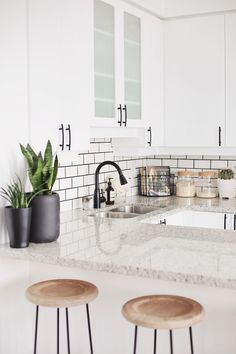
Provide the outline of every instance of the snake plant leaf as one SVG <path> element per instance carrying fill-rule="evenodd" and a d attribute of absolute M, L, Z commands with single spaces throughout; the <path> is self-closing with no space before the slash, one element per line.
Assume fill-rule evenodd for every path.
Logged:
<path fill-rule="evenodd" d="M 43 164 L 43 160 L 41 152 L 40 152 L 38 156 L 38 162 L 36 170 L 31 176 L 30 180 L 32 184 L 34 191 L 36 191 L 41 188 L 43 188 L 41 175 L 42 173 Z"/>
<path fill-rule="evenodd" d="M 50 176 L 50 178 L 48 182 L 48 186 L 50 191 L 52 192 L 52 189 L 56 179 L 58 171 L 58 167 L 59 163 L 58 161 L 58 157 L 56 154 L 54 162 L 53 170 Z"/>
<path fill-rule="evenodd" d="M 26 159 L 28 164 L 29 169 L 32 169 L 34 167 L 34 163 L 33 158 L 30 152 L 21 144 L 20 145 L 20 146 L 22 153 Z"/>
<path fill-rule="evenodd" d="M 44 154 L 44 164 L 42 172 L 46 177 L 50 171 L 51 173 L 50 169 L 52 165 L 53 160 L 52 147 L 51 142 L 48 140 L 46 148 Z"/>
<path fill-rule="evenodd" d="M 31 154 L 33 160 L 33 164 L 32 171 L 34 173 L 37 167 L 37 155 L 30 145 L 28 143 L 26 147 L 27 151 Z"/>

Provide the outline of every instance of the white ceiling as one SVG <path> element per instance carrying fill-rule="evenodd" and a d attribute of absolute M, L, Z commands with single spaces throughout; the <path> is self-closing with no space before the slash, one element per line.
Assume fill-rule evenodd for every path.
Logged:
<path fill-rule="evenodd" d="M 185 15 L 202 13 L 223 11 L 236 10 L 236 0 L 164 0 L 164 16 L 178 16 Z"/>
<path fill-rule="evenodd" d="M 128 2 L 135 3 L 157 14 L 160 16 L 167 17 L 179 16 L 200 14 L 203 13 L 210 13 L 214 12 L 225 11 L 236 10 L 236 0 L 123 0 Z"/>

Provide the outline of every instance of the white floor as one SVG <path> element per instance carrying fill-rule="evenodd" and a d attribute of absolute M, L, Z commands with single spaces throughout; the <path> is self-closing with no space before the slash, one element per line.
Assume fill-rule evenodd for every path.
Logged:
<path fill-rule="evenodd" d="M 124 302 L 133 297 L 147 294 L 162 293 L 170 293 L 192 297 L 202 303 L 206 310 L 206 316 L 202 323 L 194 327 L 195 354 L 236 354 L 236 291 L 196 286 L 184 284 L 121 276 L 105 273 L 84 272 L 74 268 L 65 268 L 21 261 L 16 261 L 0 259 L 0 354 L 33 354 L 33 345 L 35 309 L 25 298 L 24 292 L 28 285 L 34 282 L 47 279 L 68 277 L 84 279 L 95 283 L 100 291 L 99 297 L 91 304 L 90 309 L 94 346 L 94 354 L 132 354 L 134 328 L 121 316 L 121 307 Z M 71 354 L 89 354 L 89 343 L 88 339 L 85 307 L 80 307 L 69 310 L 70 318 Z M 56 354 L 56 310 L 41 308 L 39 313 L 38 354 Z M 148 354 L 153 352 L 153 331 L 145 329 L 139 329 L 137 354 Z M 174 332 L 174 354 L 180 354 L 190 353 L 188 330 L 179 330 Z M 167 331 L 160 331 L 158 335 L 158 354 L 169 354 L 169 339 Z M 61 335 L 60 340 L 61 354 L 67 354 L 66 340 L 65 313 L 61 310 Z"/>

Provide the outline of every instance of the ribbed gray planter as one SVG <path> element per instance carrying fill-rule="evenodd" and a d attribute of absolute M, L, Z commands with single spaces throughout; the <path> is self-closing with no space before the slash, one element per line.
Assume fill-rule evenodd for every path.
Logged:
<path fill-rule="evenodd" d="M 36 196 L 33 200 L 31 204 L 32 208 L 32 216 L 30 236 L 30 242 L 39 243 L 46 243 L 56 241 L 59 236 L 60 232 L 60 199 L 58 193 L 54 193 L 51 195 Z"/>
<path fill-rule="evenodd" d="M 32 214 L 32 209 L 31 207 L 27 208 L 17 208 L 17 209 L 10 207 L 6 207 L 5 210 L 6 221 L 8 233 L 9 235 L 10 247 L 15 248 L 23 248 L 28 247 L 29 243 L 30 233 L 31 218 Z"/>

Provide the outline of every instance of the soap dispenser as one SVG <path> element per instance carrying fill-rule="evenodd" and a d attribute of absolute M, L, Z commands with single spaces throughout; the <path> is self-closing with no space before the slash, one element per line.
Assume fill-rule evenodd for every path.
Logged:
<path fill-rule="evenodd" d="M 113 178 L 109 178 L 108 185 L 106 189 L 107 196 L 106 205 L 114 205 L 114 188 L 112 186 L 111 179 Z"/>

